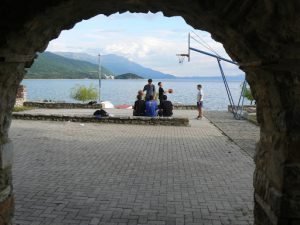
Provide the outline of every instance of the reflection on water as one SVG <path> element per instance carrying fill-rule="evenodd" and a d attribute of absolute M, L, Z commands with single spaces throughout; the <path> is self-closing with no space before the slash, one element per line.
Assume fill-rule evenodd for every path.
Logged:
<path fill-rule="evenodd" d="M 229 103 L 225 88 L 222 81 L 210 81 L 188 80 L 155 80 L 153 81 L 158 91 L 157 82 L 162 81 L 164 85 L 164 89 L 172 88 L 175 92 L 172 94 L 168 94 L 168 98 L 173 102 L 179 102 L 185 104 L 195 104 L 197 92 L 196 85 L 200 83 L 203 87 L 204 95 L 204 107 L 208 110 L 226 110 Z M 78 84 L 88 86 L 91 84 L 98 88 L 98 80 L 23 80 L 22 84 L 27 86 L 27 101 L 40 100 L 45 100 L 43 99 L 58 101 L 75 102 L 70 96 L 71 89 Z M 102 80 L 101 95 L 101 100 L 110 101 L 115 105 L 120 104 L 133 104 L 138 90 L 142 89 L 147 82 L 147 80 Z M 237 81 L 232 82 L 228 82 L 235 102 L 237 104 L 241 91 L 241 82 Z M 249 103 L 246 99 L 244 103 Z"/>

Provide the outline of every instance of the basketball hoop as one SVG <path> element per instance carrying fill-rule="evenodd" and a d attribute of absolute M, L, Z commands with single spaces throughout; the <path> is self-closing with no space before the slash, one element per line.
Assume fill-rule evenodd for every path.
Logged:
<path fill-rule="evenodd" d="M 189 57 L 189 55 L 187 54 L 176 54 L 176 56 L 177 56 L 179 60 L 179 64 L 183 64 L 185 57 Z"/>

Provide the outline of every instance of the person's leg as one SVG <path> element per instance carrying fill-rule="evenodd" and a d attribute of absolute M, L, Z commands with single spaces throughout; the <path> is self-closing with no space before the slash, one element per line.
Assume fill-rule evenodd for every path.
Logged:
<path fill-rule="evenodd" d="M 201 119 L 203 116 L 203 102 L 200 102 L 199 115 Z"/>
<path fill-rule="evenodd" d="M 199 118 L 202 118 L 203 114 L 203 111 L 201 106 L 199 109 Z"/>
<path fill-rule="evenodd" d="M 198 114 L 197 119 L 200 118 L 201 113 L 200 102 L 197 102 L 197 108 Z"/>

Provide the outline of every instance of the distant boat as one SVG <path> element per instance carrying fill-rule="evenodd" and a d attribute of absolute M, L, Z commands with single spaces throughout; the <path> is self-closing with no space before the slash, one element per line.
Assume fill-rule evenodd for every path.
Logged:
<path fill-rule="evenodd" d="M 118 109 L 132 109 L 132 105 L 124 104 L 120 104 L 122 105 L 116 105 L 115 108 Z"/>
<path fill-rule="evenodd" d="M 102 101 L 101 104 L 102 108 L 115 108 L 113 104 L 109 101 Z"/>

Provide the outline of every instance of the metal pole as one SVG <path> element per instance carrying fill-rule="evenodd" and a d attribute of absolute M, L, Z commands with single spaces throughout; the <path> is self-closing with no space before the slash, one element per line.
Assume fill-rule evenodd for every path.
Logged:
<path fill-rule="evenodd" d="M 246 80 L 244 80 L 242 87 L 242 89 L 239 100 L 238 105 L 239 106 L 237 106 L 240 111 L 240 116 L 239 116 L 240 118 L 243 110 L 244 97 L 245 98 L 244 94 L 246 87 Z"/>
<path fill-rule="evenodd" d="M 225 87 L 228 97 L 232 110 L 234 116 L 237 120 L 237 115 L 235 107 L 233 98 L 231 94 L 230 89 L 229 87 L 224 73 L 220 62 L 220 59 L 217 59 L 217 60 L 219 67 L 223 80 Z"/>
<path fill-rule="evenodd" d="M 238 64 L 237 62 L 227 59 L 224 58 L 210 53 L 197 49 L 190 47 L 190 51 L 191 50 L 207 55 L 218 59 L 218 60 L 222 60 L 236 65 Z"/>
<path fill-rule="evenodd" d="M 242 98 L 241 109 L 239 117 L 240 119 L 242 116 L 242 114 L 244 106 L 244 101 L 245 97 L 244 94 L 246 87 L 246 80 L 244 80 L 243 88 L 242 89 L 243 97 Z"/>
<path fill-rule="evenodd" d="M 190 32 L 188 35 L 188 62 L 190 62 Z"/>
<path fill-rule="evenodd" d="M 241 99 L 243 98 L 246 85 L 246 80 L 244 80 L 242 87 L 242 89 L 238 103 L 238 108 L 240 105 Z"/>
<path fill-rule="evenodd" d="M 99 86 L 99 104 L 101 101 L 101 56 L 99 53 L 98 58 L 98 64 L 99 68 L 98 66 L 98 72 Z"/>

